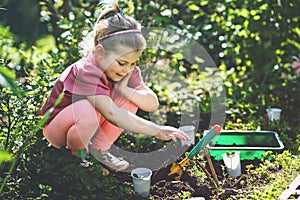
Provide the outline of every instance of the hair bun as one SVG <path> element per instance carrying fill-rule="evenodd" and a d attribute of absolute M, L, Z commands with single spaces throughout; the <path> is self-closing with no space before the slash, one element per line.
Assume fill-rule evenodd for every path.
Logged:
<path fill-rule="evenodd" d="M 100 20 L 105 19 L 106 19 L 115 15 L 122 12 L 122 11 L 119 6 L 117 2 L 113 0 L 101 0 L 98 5 L 100 8 L 101 12 L 99 16 L 98 15 L 97 24 Z"/>

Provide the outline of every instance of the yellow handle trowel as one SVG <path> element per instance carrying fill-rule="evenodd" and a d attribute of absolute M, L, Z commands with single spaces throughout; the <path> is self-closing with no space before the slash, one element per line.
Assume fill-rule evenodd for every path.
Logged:
<path fill-rule="evenodd" d="M 171 167 L 170 170 L 170 174 L 169 172 L 168 176 L 175 174 L 177 174 L 179 175 L 175 177 L 175 180 L 180 180 L 180 179 L 182 175 L 182 169 L 190 160 L 191 159 L 203 149 L 207 144 L 211 142 L 214 137 L 219 134 L 222 128 L 218 125 L 214 125 L 200 140 L 193 148 L 188 154 L 181 162 L 177 163 L 178 162 L 173 162 Z"/>

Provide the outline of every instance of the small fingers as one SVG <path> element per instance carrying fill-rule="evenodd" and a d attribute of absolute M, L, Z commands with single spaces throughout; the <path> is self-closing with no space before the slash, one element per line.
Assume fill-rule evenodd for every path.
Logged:
<path fill-rule="evenodd" d="M 176 133 L 176 137 L 184 140 L 190 140 L 189 136 L 184 132 L 178 129 L 178 131 Z"/>
<path fill-rule="evenodd" d="M 169 137 L 175 142 L 177 142 L 177 138 L 172 134 L 170 134 Z"/>
<path fill-rule="evenodd" d="M 177 138 L 184 140 L 190 140 L 189 136 L 183 131 L 173 127 L 164 126 L 166 127 L 163 127 L 164 131 L 162 131 L 166 133 L 161 134 L 162 138 L 160 139 L 165 138 L 162 140 L 170 140 L 172 139 L 175 143 L 177 140 Z"/>
<path fill-rule="evenodd" d="M 179 129 L 175 129 L 175 127 L 171 134 L 173 137 L 185 140 L 190 140 L 189 136 L 183 131 Z"/>

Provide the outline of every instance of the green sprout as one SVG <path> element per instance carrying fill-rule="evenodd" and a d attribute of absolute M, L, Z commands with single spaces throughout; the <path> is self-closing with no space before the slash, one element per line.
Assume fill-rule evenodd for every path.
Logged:
<path fill-rule="evenodd" d="M 226 154 L 228 156 L 233 156 L 235 153 L 235 151 L 227 151 Z"/>

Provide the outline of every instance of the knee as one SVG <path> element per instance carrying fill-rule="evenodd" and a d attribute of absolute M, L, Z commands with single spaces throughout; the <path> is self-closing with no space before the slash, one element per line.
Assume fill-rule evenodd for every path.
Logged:
<path fill-rule="evenodd" d="M 83 140 L 83 138 L 81 138 L 77 132 L 78 131 L 70 131 L 67 135 L 67 147 L 72 150 L 74 151 L 81 150 L 87 147 L 88 143 Z"/>

